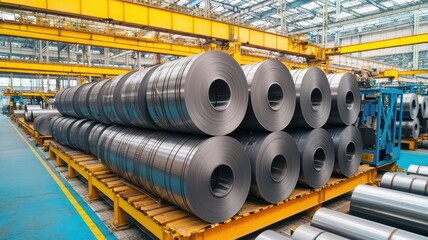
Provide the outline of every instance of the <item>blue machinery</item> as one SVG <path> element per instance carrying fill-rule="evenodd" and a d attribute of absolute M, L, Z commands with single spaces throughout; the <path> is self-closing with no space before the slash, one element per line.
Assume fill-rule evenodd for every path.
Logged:
<path fill-rule="evenodd" d="M 400 158 L 401 138 L 402 106 L 397 110 L 397 101 L 398 97 L 402 102 L 403 90 L 393 89 L 374 88 L 372 89 L 361 89 L 361 110 L 358 125 L 360 131 L 362 135 L 363 143 L 363 149 L 362 162 L 375 166 L 380 167 L 394 162 Z M 400 124 L 396 127 L 397 120 Z"/>

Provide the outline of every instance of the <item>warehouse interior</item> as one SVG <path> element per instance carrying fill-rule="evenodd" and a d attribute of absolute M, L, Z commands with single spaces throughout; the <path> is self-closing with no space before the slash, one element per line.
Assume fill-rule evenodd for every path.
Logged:
<path fill-rule="evenodd" d="M 0 180 L 0 232 L 3 239 L 255 239 L 259 240 L 386 239 L 428 239 L 428 1 L 421 0 L 143 0 L 0 0 Z"/>

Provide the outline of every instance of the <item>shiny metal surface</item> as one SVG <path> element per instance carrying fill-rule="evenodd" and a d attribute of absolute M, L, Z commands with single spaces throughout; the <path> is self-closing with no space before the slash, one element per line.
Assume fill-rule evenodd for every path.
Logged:
<path fill-rule="evenodd" d="M 102 102 L 103 90 L 104 89 L 110 84 L 111 80 L 111 79 L 103 81 L 97 83 L 93 86 L 89 92 L 88 99 L 89 112 L 91 119 L 108 124 L 112 124 L 112 122 L 108 120 L 103 110 Z"/>
<path fill-rule="evenodd" d="M 299 179 L 299 183 L 306 185 L 313 188 L 319 188 L 326 184 L 333 171 L 335 161 L 334 156 L 334 146 L 333 141 L 328 132 L 321 128 L 311 130 L 289 131 L 296 142 L 299 152 L 301 163 L 301 171 Z"/>
<path fill-rule="evenodd" d="M 212 135 L 225 135 L 236 129 L 243 120 L 248 104 L 248 91 L 245 76 L 239 64 L 227 54 L 219 51 L 211 51 L 183 58 L 163 64 L 154 70 L 149 80 L 146 97 L 149 114 L 158 127 L 165 130 Z"/>
<path fill-rule="evenodd" d="M 428 118 L 428 97 L 418 95 L 419 109 L 419 115 L 420 115 L 422 119 L 424 119 Z"/>
<path fill-rule="evenodd" d="M 380 186 L 384 188 L 397 190 L 400 191 L 407 192 L 424 196 L 428 196 L 428 178 L 426 177 L 415 175 L 407 175 L 404 173 L 390 172 L 386 172 L 382 177 L 381 181 Z"/>
<path fill-rule="evenodd" d="M 403 94 L 403 114 L 402 116 L 403 120 L 412 120 L 416 118 L 418 114 L 419 107 L 419 103 L 417 94 L 413 93 L 405 93 L 407 94 Z M 400 108 L 401 103 L 399 98 L 398 100 L 397 98 L 397 108 Z"/>
<path fill-rule="evenodd" d="M 293 191 L 298 181 L 300 169 L 300 159 L 298 154 L 298 150 L 293 138 L 288 134 L 282 131 L 270 133 L 251 133 L 245 132 L 235 133 L 230 135 L 241 142 L 250 159 L 252 175 L 252 182 L 250 190 L 251 194 L 272 203 L 277 203 L 286 199 Z"/>
<path fill-rule="evenodd" d="M 412 232 L 428 236 L 428 199 L 427 197 L 389 189 L 376 187 L 365 185 L 359 185 L 353 192 L 351 199 L 350 213 L 353 215 L 361 217 Z"/>
<path fill-rule="evenodd" d="M 290 72 L 294 80 L 296 92 L 296 109 L 290 125 L 294 126 L 316 128 L 322 127 L 327 121 L 329 117 L 331 109 L 331 92 L 328 80 L 326 76 L 322 70 L 316 67 L 311 67 L 311 68 L 296 70 L 291 70 Z"/>
<path fill-rule="evenodd" d="M 51 135 L 50 129 L 50 125 L 49 125 L 52 118 L 58 116 L 52 115 L 41 115 L 34 118 L 33 123 L 33 127 L 40 135 L 44 136 Z"/>
<path fill-rule="evenodd" d="M 92 119 L 94 118 L 90 115 L 89 108 L 89 101 L 88 96 L 91 90 L 95 85 L 96 83 L 94 82 L 92 83 L 87 83 L 80 86 L 80 89 L 79 96 L 75 98 L 77 98 L 77 106 L 79 110 L 83 117 L 83 118 L 87 118 Z"/>
<path fill-rule="evenodd" d="M 32 110 L 42 109 L 40 105 L 24 105 L 24 111 L 27 112 L 31 111 Z"/>
<path fill-rule="evenodd" d="M 349 125 L 354 124 L 358 117 L 360 110 L 360 103 L 361 99 L 358 84 L 353 74 L 349 73 L 338 73 L 336 74 L 331 74 L 327 75 L 328 80 L 330 85 L 332 103 L 331 104 L 331 110 L 329 118 L 327 122 L 328 124 L 343 125 Z"/>
<path fill-rule="evenodd" d="M 54 115 L 58 116 L 61 115 L 57 109 L 37 109 L 33 110 L 28 111 L 30 112 L 25 112 L 24 114 L 24 118 L 25 122 L 33 122 L 35 118 L 36 118 L 39 116 L 46 115 L 50 115 L 54 116 Z"/>
<path fill-rule="evenodd" d="M 428 166 L 411 165 L 410 165 L 407 170 L 407 174 L 421 175 L 422 176 L 428 177 Z"/>
<path fill-rule="evenodd" d="M 107 129 L 110 125 L 105 124 L 101 123 L 98 123 L 92 128 L 88 136 L 88 147 L 89 153 L 93 154 L 93 155 L 97 156 L 99 155 L 97 151 L 98 147 L 98 142 L 101 135 L 103 131 Z"/>
<path fill-rule="evenodd" d="M 64 115 L 74 117 L 79 117 L 78 111 L 79 110 L 75 109 L 75 105 L 74 103 L 76 92 L 79 90 L 80 86 L 72 86 L 74 87 L 70 87 L 68 91 L 64 91 L 61 95 L 62 100 L 61 101 L 62 108 L 60 109 L 62 110 L 61 114 Z"/>
<path fill-rule="evenodd" d="M 346 240 L 349 238 L 345 238 L 335 234 L 333 234 L 324 230 L 308 225 L 300 225 L 294 232 L 292 236 L 292 240 Z"/>
<path fill-rule="evenodd" d="M 418 118 L 416 118 L 412 120 L 402 121 L 402 137 L 405 138 L 411 138 L 416 139 L 419 137 L 420 129 L 420 123 Z M 397 121 L 396 125 L 398 128 L 399 123 Z"/>
<path fill-rule="evenodd" d="M 248 84 L 249 98 L 248 108 L 243 122 L 240 127 L 247 129 L 255 130 L 255 129 L 272 131 L 279 131 L 287 127 L 291 120 L 295 111 L 296 97 L 295 89 L 293 79 L 288 69 L 279 60 L 270 59 L 259 63 L 242 66 Z"/>
<path fill-rule="evenodd" d="M 291 238 L 287 237 L 286 236 L 272 230 L 266 230 L 260 234 L 254 239 L 259 240 L 291 240 Z"/>
<path fill-rule="evenodd" d="M 14 115 L 18 118 L 24 118 L 24 116 L 25 110 L 14 110 L 13 112 L 13 116 Z"/>
<path fill-rule="evenodd" d="M 335 211 L 325 208 L 320 208 L 314 215 L 312 219 L 311 226 L 319 228 L 344 237 L 356 240 L 427 240 L 428 238 L 414 233 L 392 227 L 372 221 Z"/>
<path fill-rule="evenodd" d="M 349 177 L 353 176 L 360 166 L 362 155 L 363 146 L 361 134 L 359 130 L 355 126 L 351 125 L 352 126 L 340 127 L 330 127 L 326 128 L 333 140 L 334 146 L 335 156 L 335 160 L 334 173 Z"/>

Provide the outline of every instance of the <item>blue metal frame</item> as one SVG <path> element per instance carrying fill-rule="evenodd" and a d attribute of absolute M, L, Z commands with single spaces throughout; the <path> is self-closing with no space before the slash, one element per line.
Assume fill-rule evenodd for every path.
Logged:
<path fill-rule="evenodd" d="M 393 89 L 374 88 L 372 89 L 361 89 L 361 98 L 362 96 L 359 127 L 364 128 L 367 117 L 375 118 L 377 122 L 375 132 L 376 139 L 375 142 L 375 146 L 363 146 L 363 158 L 362 162 L 379 167 L 397 161 L 400 157 L 401 147 L 402 115 L 402 104 L 398 110 L 397 107 L 397 100 L 399 97 L 402 102 L 403 90 Z M 396 125 L 396 121 L 400 121 L 398 127 Z M 371 154 L 373 158 L 368 158 Z"/>

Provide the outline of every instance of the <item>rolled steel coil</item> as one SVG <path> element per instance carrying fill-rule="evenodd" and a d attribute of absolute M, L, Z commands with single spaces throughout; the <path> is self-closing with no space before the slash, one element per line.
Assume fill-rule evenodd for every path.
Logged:
<path fill-rule="evenodd" d="M 32 117 L 31 112 L 24 112 L 24 121 L 28 123 L 29 123 L 33 121 Z"/>
<path fill-rule="evenodd" d="M 115 102 L 115 109 L 122 110 L 121 114 L 124 116 L 122 117 L 133 126 L 147 128 L 156 128 L 156 125 L 151 118 L 147 107 L 146 96 L 147 88 L 150 77 L 154 71 L 158 66 L 153 67 L 141 70 L 129 77 L 127 81 L 125 81 L 116 96 L 122 96 L 113 102 Z"/>
<path fill-rule="evenodd" d="M 377 222 L 427 236 L 428 236 L 428 199 L 427 197 L 389 189 L 365 185 L 359 185 L 353 192 L 351 199 L 350 211 L 352 215 L 362 217 Z"/>
<path fill-rule="evenodd" d="M 314 215 L 311 222 L 311 226 L 313 226 L 344 237 L 356 240 L 401 240 L 405 239 L 410 240 L 427 240 L 428 238 L 414 233 L 392 227 L 382 224 L 346 214 L 325 208 L 320 208 Z"/>
<path fill-rule="evenodd" d="M 421 175 L 422 176 L 428 177 L 428 166 L 411 165 L 410 165 L 407 170 L 407 174 Z"/>
<path fill-rule="evenodd" d="M 86 118 L 93 119 L 93 118 L 90 114 L 89 110 L 90 106 L 89 105 L 88 97 L 92 88 L 95 86 L 96 82 L 91 82 L 93 83 L 87 83 L 80 86 L 78 93 L 79 94 L 75 96 L 75 100 L 74 105 L 75 103 L 75 108 L 77 108 L 79 113 L 84 117 L 81 118 Z"/>
<path fill-rule="evenodd" d="M 403 102 L 402 104 L 400 99 L 397 99 L 397 108 L 400 108 L 401 103 L 403 106 L 403 111 L 402 116 L 403 120 L 412 120 L 416 118 L 418 114 L 419 107 L 419 103 L 417 94 L 413 93 L 406 93 L 408 94 L 403 94 Z"/>
<path fill-rule="evenodd" d="M 51 135 L 50 126 L 50 122 L 53 117 L 57 117 L 59 116 L 51 115 L 41 115 L 34 118 L 33 125 L 34 130 L 36 130 L 40 135 L 45 136 Z"/>
<path fill-rule="evenodd" d="M 33 122 L 35 118 L 36 118 L 39 116 L 49 115 L 53 116 L 57 116 L 61 115 L 57 109 L 39 109 L 37 110 L 32 110 L 28 112 L 24 113 L 24 120 L 27 122 Z"/>
<path fill-rule="evenodd" d="M 250 193 L 255 196 L 265 200 L 271 203 L 277 203 L 286 199 L 293 191 L 298 181 L 300 169 L 300 159 L 298 155 L 298 150 L 293 138 L 288 134 L 284 132 L 274 132 L 269 134 L 257 133 L 242 133 L 234 133 L 232 137 L 241 142 L 250 159 L 252 175 L 252 184 L 250 189 Z"/>
<path fill-rule="evenodd" d="M 78 121 L 85 120 L 83 119 L 74 118 L 68 117 L 59 117 L 54 120 L 51 125 L 51 133 L 52 135 L 59 143 L 67 145 L 71 147 L 74 147 L 72 143 L 72 138 L 78 133 L 70 131 L 71 129 L 71 125 Z"/>
<path fill-rule="evenodd" d="M 14 116 L 15 114 L 15 117 L 20 118 L 24 118 L 24 116 L 25 110 L 14 110 L 13 113 Z"/>
<path fill-rule="evenodd" d="M 428 178 L 426 177 L 415 175 L 406 175 L 405 173 L 401 173 L 387 172 L 382 176 L 380 187 L 386 188 L 416 194 L 426 196 L 428 196 Z"/>
<path fill-rule="evenodd" d="M 32 110 L 37 110 L 42 109 L 40 105 L 24 105 L 24 108 L 25 112 L 28 112 Z"/>
<path fill-rule="evenodd" d="M 306 185 L 312 188 L 319 188 L 325 185 L 330 177 L 333 171 L 335 161 L 334 158 L 334 146 L 333 141 L 329 134 L 326 130 L 320 128 L 298 132 L 292 131 L 289 132 L 295 140 L 299 151 L 301 166 L 301 171 L 299 179 L 299 183 Z"/>
<path fill-rule="evenodd" d="M 249 100 L 247 112 L 241 126 L 243 128 L 256 130 L 280 131 L 287 127 L 291 120 L 295 111 L 296 95 L 293 79 L 288 69 L 278 60 L 269 59 L 260 63 L 246 65 L 242 67 L 247 80 L 249 93 Z"/>
<path fill-rule="evenodd" d="M 91 118 L 91 119 L 108 124 L 114 123 L 110 121 L 105 113 L 102 105 L 102 101 L 104 90 L 105 89 L 111 84 L 111 79 L 103 81 L 97 83 L 93 86 L 89 92 L 88 98 L 89 114 Z"/>
<path fill-rule="evenodd" d="M 79 110 L 75 108 L 77 104 L 77 100 L 75 97 L 80 89 L 81 85 L 77 85 L 79 86 L 74 86 L 67 89 L 61 95 L 62 100 L 61 103 L 63 106 L 63 112 L 60 114 L 65 115 L 73 117 L 79 117 L 81 116 Z"/>
<path fill-rule="evenodd" d="M 346 240 L 349 238 L 345 238 L 340 236 L 312 226 L 308 225 L 300 225 L 294 232 L 292 236 L 292 240 Z"/>
<path fill-rule="evenodd" d="M 255 240 L 292 240 L 291 238 L 287 237 L 286 236 L 272 230 L 267 230 L 263 232 L 256 237 Z"/>
<path fill-rule="evenodd" d="M 93 127 L 89 134 L 88 139 L 88 143 L 89 153 L 90 153 L 96 156 L 99 156 L 99 153 L 97 152 L 98 148 L 98 141 L 103 131 L 104 131 L 111 126 L 106 124 L 100 123 L 96 124 L 98 125 L 93 126 Z"/>
<path fill-rule="evenodd" d="M 207 52 L 165 63 L 154 70 L 149 80 L 146 97 L 149 114 L 159 128 L 166 130 L 213 135 L 226 135 L 236 129 L 241 123 L 245 115 L 248 104 L 248 91 L 245 76 L 239 64 L 227 54 L 218 51 Z"/>
<path fill-rule="evenodd" d="M 54 98 L 54 102 L 53 104 L 57 110 L 61 113 L 64 112 L 63 106 L 64 106 L 63 102 L 63 98 L 62 96 L 64 93 L 69 88 L 61 89 L 55 94 Z"/>
<path fill-rule="evenodd" d="M 312 67 L 307 69 L 295 70 L 290 71 L 294 81 L 296 90 L 296 109 L 293 118 L 291 122 L 291 126 L 318 128 L 323 126 L 327 121 L 329 117 L 331 109 L 331 92 L 328 80 L 326 76 L 322 70 L 316 67 Z"/>
<path fill-rule="evenodd" d="M 328 80 L 330 85 L 332 103 L 331 104 L 331 111 L 327 123 L 333 125 L 351 125 L 355 123 L 358 117 L 360 110 L 360 92 L 358 84 L 353 74 L 349 73 L 339 73 L 335 74 L 331 74 L 327 75 Z"/>
<path fill-rule="evenodd" d="M 333 140 L 334 146 L 335 156 L 335 160 L 334 173 L 347 177 L 351 177 L 355 174 L 359 167 L 361 162 L 363 146 L 361 133 L 357 127 L 353 126 L 346 126 L 348 127 L 337 128 L 329 127 L 331 128 L 326 128 Z"/>
<path fill-rule="evenodd" d="M 423 120 L 428 118 L 428 97 L 422 96 L 418 96 L 419 108 L 419 114 Z"/>
<path fill-rule="evenodd" d="M 168 132 L 157 132 L 112 126 L 102 133 L 98 142 L 99 146 L 99 157 L 104 164 L 121 176 L 142 187 L 153 194 L 166 200 L 197 216 L 203 220 L 211 223 L 224 221 L 236 214 L 245 201 L 249 191 L 251 179 L 251 166 L 244 150 L 239 142 L 230 137 L 222 136 L 207 138 L 199 136 L 180 135 Z"/>
<path fill-rule="evenodd" d="M 408 121 L 402 121 L 402 137 L 405 138 L 411 138 L 416 139 L 419 137 L 420 131 L 420 123 L 418 118 Z M 399 127 L 399 122 L 398 123 L 397 121 L 396 126 Z"/>

